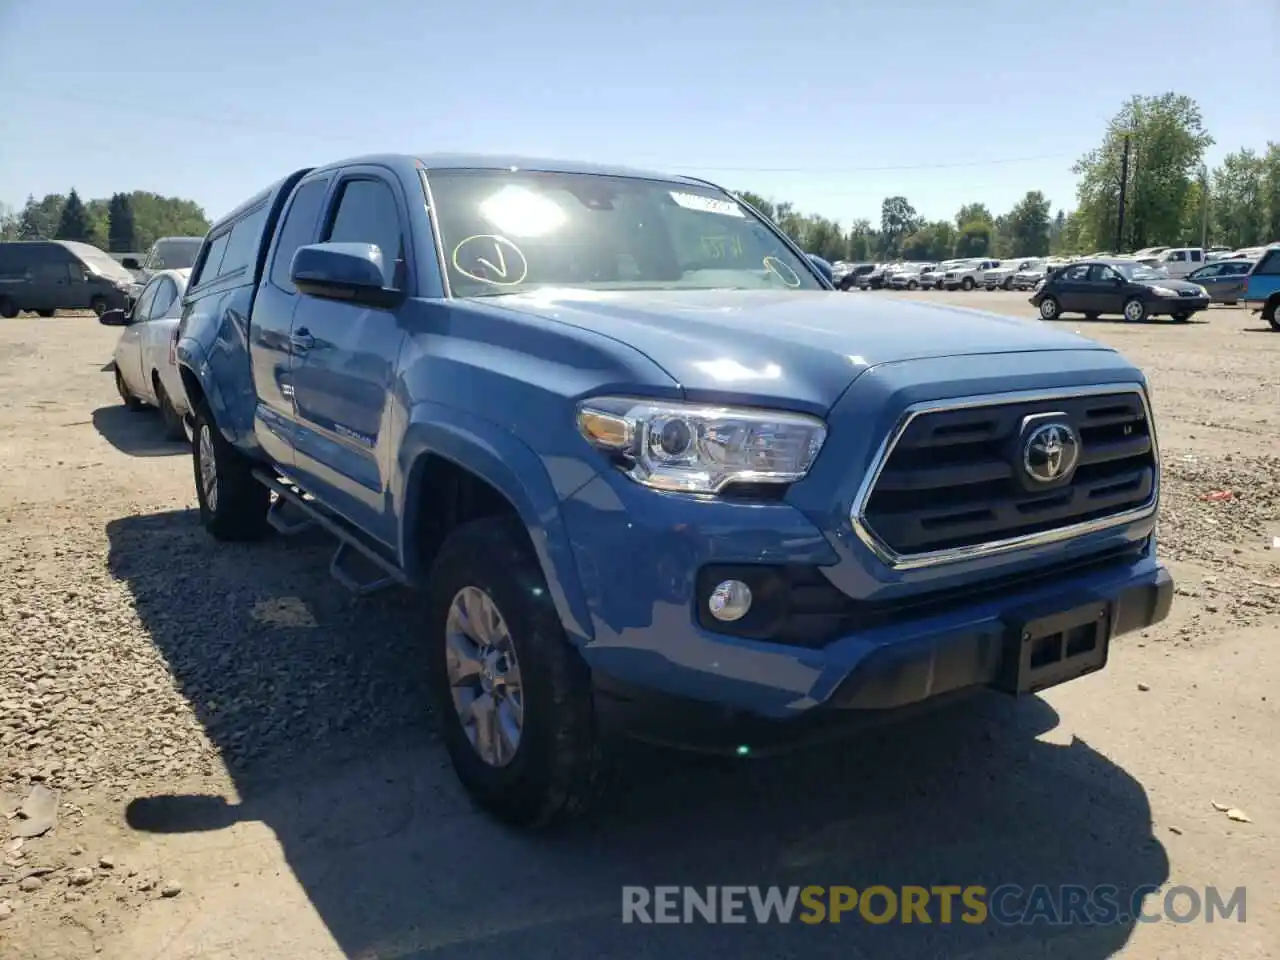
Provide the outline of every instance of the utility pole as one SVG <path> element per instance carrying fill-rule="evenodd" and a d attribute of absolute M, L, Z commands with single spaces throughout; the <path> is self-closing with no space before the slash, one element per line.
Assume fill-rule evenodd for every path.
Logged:
<path fill-rule="evenodd" d="M 1210 184 L 1206 165 L 1201 164 L 1202 200 L 1202 216 L 1201 247 L 1206 249 L 1207 243 L 1210 201 Z"/>
<path fill-rule="evenodd" d="M 1123 252 L 1123 244 L 1127 186 L 1130 152 L 1130 135 L 1126 133 L 1124 137 L 1121 171 L 1119 189 L 1119 203 L 1116 240 L 1114 253 L 1120 256 Z"/>

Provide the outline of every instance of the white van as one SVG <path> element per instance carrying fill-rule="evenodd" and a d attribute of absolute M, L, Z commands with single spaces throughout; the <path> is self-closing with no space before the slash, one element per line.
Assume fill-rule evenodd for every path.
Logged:
<path fill-rule="evenodd" d="M 1181 278 L 1200 268 L 1206 262 L 1204 249 L 1198 248 L 1171 248 L 1162 253 L 1154 265 L 1165 270 L 1170 278 Z"/>

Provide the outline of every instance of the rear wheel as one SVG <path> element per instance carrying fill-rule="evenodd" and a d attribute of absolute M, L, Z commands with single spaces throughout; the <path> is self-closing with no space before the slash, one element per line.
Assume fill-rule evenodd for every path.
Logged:
<path fill-rule="evenodd" d="M 158 406 L 162 416 L 165 428 L 165 437 L 169 440 L 180 441 L 186 439 L 186 432 L 182 418 L 174 407 L 158 375 L 156 373 L 153 377 L 153 384 Z"/>
<path fill-rule="evenodd" d="M 1133 297 L 1126 301 L 1123 308 L 1123 314 L 1126 320 L 1133 322 L 1141 322 L 1147 318 L 1148 312 L 1146 304 L 1139 298 Z"/>
<path fill-rule="evenodd" d="M 1280 331 L 1280 298 L 1275 298 L 1268 302 L 1264 307 L 1262 311 L 1262 317 L 1270 324 L 1273 329 Z"/>
<path fill-rule="evenodd" d="M 604 764 L 592 704 L 589 670 L 565 635 L 522 524 L 512 516 L 498 516 L 465 523 L 450 534 L 438 554 L 429 579 L 427 651 L 431 697 L 456 774 L 478 805 L 499 819 L 520 827 L 541 827 L 585 811 L 602 791 Z"/>
<path fill-rule="evenodd" d="M 143 409 L 145 405 L 141 400 L 133 395 L 129 389 L 120 369 L 117 366 L 114 372 L 116 388 L 125 406 L 131 411 L 137 411 Z"/>
<path fill-rule="evenodd" d="M 266 532 L 270 495 L 269 489 L 252 477 L 252 464 L 222 436 L 206 406 L 202 405 L 197 414 L 192 448 L 194 472 L 201 523 L 216 539 L 228 541 L 255 540 Z"/>

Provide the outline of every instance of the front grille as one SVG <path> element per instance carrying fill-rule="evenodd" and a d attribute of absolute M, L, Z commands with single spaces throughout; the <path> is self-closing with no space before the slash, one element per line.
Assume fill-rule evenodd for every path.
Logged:
<path fill-rule="evenodd" d="M 1197 297 L 1201 295 L 1198 291 L 1186 290 L 1185 289 L 1180 291 L 1180 296 L 1185 297 Z"/>
<path fill-rule="evenodd" d="M 1108 518 L 1154 506 L 1158 470 L 1156 449 L 1146 403 L 1137 389 L 1107 393 L 924 410 L 912 415 L 891 445 L 857 520 L 876 540 L 899 558 L 977 547 Z M 1036 424 L 1067 424 L 1078 439 L 1075 469 L 1048 483 L 1034 481 L 1024 467 L 1025 446 Z"/>

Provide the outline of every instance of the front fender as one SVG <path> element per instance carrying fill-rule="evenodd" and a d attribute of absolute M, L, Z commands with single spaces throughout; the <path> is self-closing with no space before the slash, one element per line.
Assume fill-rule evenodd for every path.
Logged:
<path fill-rule="evenodd" d="M 562 624 L 573 643 L 584 644 L 592 639 L 591 619 L 560 509 L 561 498 L 542 459 L 510 431 L 460 410 L 432 402 L 414 404 L 398 453 L 392 508 L 400 519 L 398 543 L 402 567 L 416 583 L 426 578 L 413 539 L 418 524 L 424 466 L 431 455 L 442 457 L 484 479 L 508 499 L 525 525 Z M 584 476 L 579 486 L 591 479 Z"/>

